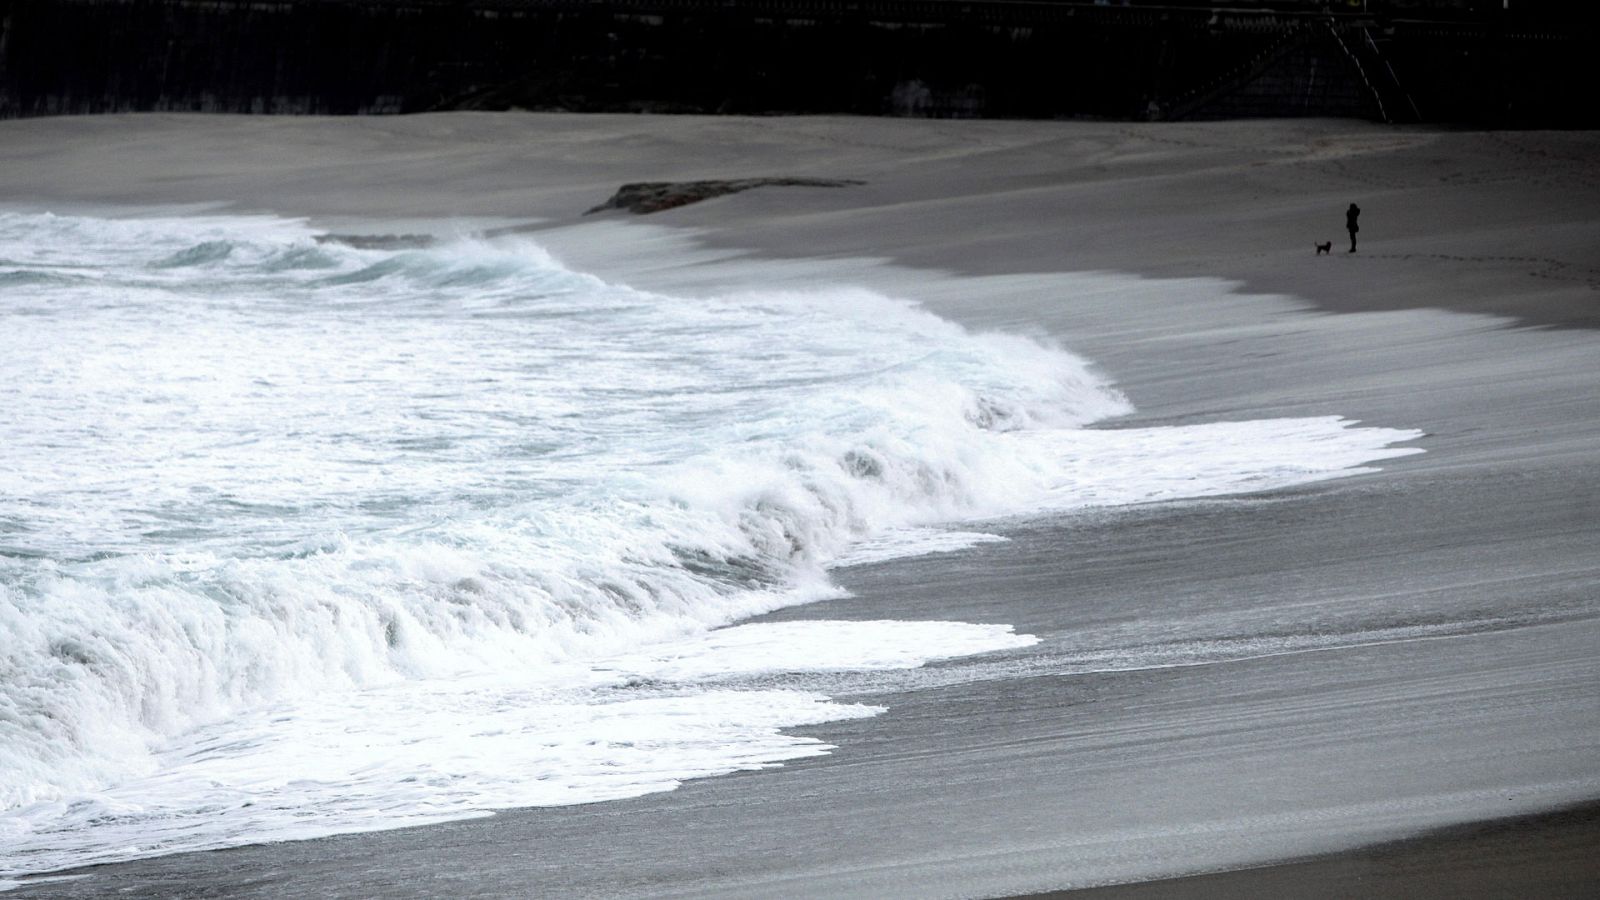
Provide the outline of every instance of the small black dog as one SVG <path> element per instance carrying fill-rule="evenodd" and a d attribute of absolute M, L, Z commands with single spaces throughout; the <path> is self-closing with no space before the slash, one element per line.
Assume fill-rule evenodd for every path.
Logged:
<path fill-rule="evenodd" d="M 1314 244 L 1317 255 L 1327 254 L 1331 253 L 1332 241 L 1320 243 Z"/>

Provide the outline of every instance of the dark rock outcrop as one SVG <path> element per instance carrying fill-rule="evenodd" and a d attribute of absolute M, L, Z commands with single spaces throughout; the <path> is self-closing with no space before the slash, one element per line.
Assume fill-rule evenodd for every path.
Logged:
<path fill-rule="evenodd" d="M 856 180 L 795 177 L 768 177 L 736 180 L 713 180 L 678 182 L 640 182 L 624 184 L 605 202 L 586 211 L 585 215 L 614 209 L 624 210 L 637 214 L 653 213 L 759 187 L 777 186 L 842 187 L 864 184 Z"/>

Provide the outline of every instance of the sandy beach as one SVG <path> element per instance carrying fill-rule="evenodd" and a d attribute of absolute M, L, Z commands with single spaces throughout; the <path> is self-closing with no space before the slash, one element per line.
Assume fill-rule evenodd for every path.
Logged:
<path fill-rule="evenodd" d="M 1009 624 L 1041 643 L 890 675 L 838 675 L 803 685 L 889 712 L 802 730 L 838 747 L 829 755 L 611 803 L 517 810 L 444 825 L 137 860 L 19 889 L 10 896 L 1002 897 L 1088 888 L 1084 896 L 1591 896 L 1600 886 L 1594 801 L 1600 797 L 1600 249 L 1600 135 L 1590 132 L 1473 133 L 1316 121 L 1161 124 L 472 114 L 356 119 L 143 115 L 0 121 L 0 208 L 53 212 L 222 211 L 297 215 L 338 234 L 523 233 L 575 268 L 642 288 L 695 296 L 742 286 L 857 285 L 910 300 L 970 328 L 1035 335 L 1094 361 L 1138 409 L 1105 429 L 1322 415 L 1423 432 L 1420 454 L 1379 462 L 1370 473 L 1283 490 L 983 524 L 1007 541 L 836 572 L 851 596 L 777 611 L 764 619 L 934 619 Z M 644 217 L 615 211 L 583 216 L 625 182 L 778 177 L 861 180 L 855 187 L 763 187 Z M 1347 254 L 1342 211 L 1361 205 L 1360 251 Z"/>

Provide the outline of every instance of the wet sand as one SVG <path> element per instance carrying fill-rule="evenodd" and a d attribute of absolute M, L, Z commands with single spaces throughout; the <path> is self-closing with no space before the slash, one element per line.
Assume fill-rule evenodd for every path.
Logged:
<path fill-rule="evenodd" d="M 13 895 L 250 896 L 1000 896 L 1137 881 L 1147 897 L 1342 892 L 1419 897 L 1489 859 L 1494 876 L 1470 880 L 1479 896 L 1582 895 L 1598 885 L 1592 814 L 1521 819 L 1600 796 L 1600 373 L 1600 135 L 1439 133 L 1333 122 L 1166 125 L 467 115 L 361 120 L 145 116 L 0 123 L 0 204 L 53 208 L 203 204 L 304 215 L 339 231 L 438 229 L 441 215 L 526 231 L 573 265 L 644 287 L 694 292 L 742 284 L 860 284 L 909 297 L 958 322 L 1055 338 L 1111 374 L 1140 411 L 1110 428 L 1324 414 L 1425 431 L 1422 455 L 1386 462 L 1380 472 L 1273 493 L 985 525 L 1008 542 L 840 572 L 852 597 L 777 612 L 772 618 L 920 618 L 1007 623 L 1043 639 L 1035 648 L 933 665 L 903 677 L 840 676 L 804 686 L 889 707 L 879 718 L 804 729 L 840 747 L 830 757 L 689 784 L 669 794 L 570 808 L 522 810 L 442 826 L 135 861 Z M 625 181 L 775 177 L 861 178 L 859 188 L 760 188 L 652 216 L 582 215 Z M 1313 241 L 1342 241 L 1343 208 L 1364 207 L 1360 253 L 1313 256 Z M 1370 883 L 1370 859 L 1406 859 Z"/>
<path fill-rule="evenodd" d="M 1466 898 L 1506 898 L 1513 897 L 1580 898 L 1592 896 L 1600 868 L 1595 849 L 1600 848 L 1600 808 L 1590 805 L 1543 814 L 1448 828 L 1414 838 L 1303 861 L 1160 881 L 1036 895 L 1037 900 L 1153 900 L 1157 898 L 1267 898 L 1294 897 L 1312 900 L 1355 897 Z"/>

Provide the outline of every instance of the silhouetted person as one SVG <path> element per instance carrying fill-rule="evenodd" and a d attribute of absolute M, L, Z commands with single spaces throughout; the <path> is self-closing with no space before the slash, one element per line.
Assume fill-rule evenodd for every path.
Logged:
<path fill-rule="evenodd" d="M 1358 223 L 1358 219 L 1361 211 L 1355 203 L 1351 203 L 1348 208 L 1346 214 L 1346 226 L 1349 233 L 1351 242 L 1349 252 L 1352 253 L 1356 252 L 1357 240 L 1356 235 L 1359 230 Z"/>

